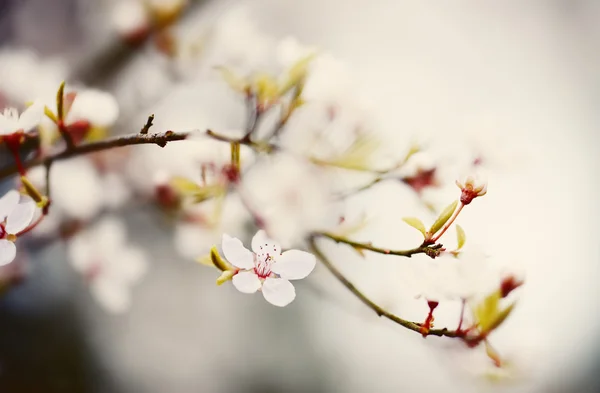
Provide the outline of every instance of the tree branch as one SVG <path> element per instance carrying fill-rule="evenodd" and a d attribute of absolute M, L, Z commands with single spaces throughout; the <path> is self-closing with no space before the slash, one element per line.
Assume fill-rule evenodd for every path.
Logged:
<path fill-rule="evenodd" d="M 357 289 L 355 285 L 350 281 L 339 271 L 316 245 L 316 238 L 319 236 L 327 237 L 333 240 L 336 238 L 323 234 L 311 234 L 308 239 L 309 246 L 311 250 L 329 271 L 334 275 L 336 279 L 364 304 L 376 313 L 379 317 L 384 317 L 410 330 L 426 336 L 433 336 L 457 338 L 464 338 L 464 334 L 462 331 L 450 330 L 446 328 L 440 329 L 431 329 L 424 334 L 420 323 L 412 322 L 399 317 L 387 311 L 378 305 Z M 393 255 L 401 255 L 410 257 L 413 254 L 406 255 L 397 253 Z M 351 245 L 351 243 L 345 243 Z"/>
<path fill-rule="evenodd" d="M 27 169 L 41 165 L 50 166 L 54 162 L 78 156 L 111 149 L 121 147 L 146 144 L 154 144 L 164 148 L 168 142 L 179 141 L 186 139 L 190 132 L 183 132 L 165 131 L 167 132 L 147 135 L 137 134 L 122 136 L 111 137 L 101 141 L 82 144 L 55 154 L 44 157 L 37 158 L 23 163 L 23 166 Z M 18 167 L 15 165 L 0 170 L 0 180 L 7 177 L 18 173 Z"/>

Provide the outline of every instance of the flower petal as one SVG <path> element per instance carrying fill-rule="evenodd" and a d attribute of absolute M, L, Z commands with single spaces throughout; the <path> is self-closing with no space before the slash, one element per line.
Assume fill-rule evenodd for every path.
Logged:
<path fill-rule="evenodd" d="M 264 230 L 260 230 L 258 231 L 257 231 L 252 240 L 251 247 L 252 247 L 252 251 L 257 254 L 260 253 L 260 246 L 263 245 L 269 241 L 265 231 Z"/>
<path fill-rule="evenodd" d="M 18 128 L 23 130 L 23 131 L 27 132 L 39 125 L 41 121 L 44 114 L 44 105 L 40 102 L 35 102 L 22 113 L 19 119 L 18 124 Z"/>
<path fill-rule="evenodd" d="M 270 303 L 276 306 L 281 307 L 285 306 L 292 302 L 296 295 L 294 286 L 287 280 L 280 278 L 274 278 L 270 277 L 265 280 L 262 289 L 264 298 Z"/>
<path fill-rule="evenodd" d="M 18 204 L 20 199 L 20 195 L 18 191 L 14 190 L 9 190 L 0 200 L 0 222 L 4 221 L 6 218 L 14 209 Z"/>
<path fill-rule="evenodd" d="M 10 234 L 17 234 L 28 226 L 32 222 L 35 212 L 36 206 L 35 202 L 30 200 L 24 203 L 21 203 L 16 206 L 8 216 L 5 228 L 6 232 Z"/>
<path fill-rule="evenodd" d="M 254 293 L 261 287 L 261 282 L 256 274 L 252 271 L 241 271 L 233 276 L 232 281 L 233 284 L 238 291 L 249 294 Z"/>
<path fill-rule="evenodd" d="M 226 234 L 223 234 L 222 241 L 222 248 L 226 258 L 228 262 L 237 267 L 243 269 L 252 269 L 254 266 L 254 256 L 252 252 L 244 247 L 241 241 Z"/>
<path fill-rule="evenodd" d="M 283 278 L 289 280 L 296 280 L 305 278 L 312 272 L 316 264 L 316 259 L 314 255 L 300 250 L 290 250 L 285 252 L 280 256 L 275 259 L 275 263 L 271 264 L 271 271 L 279 275 Z"/>
<path fill-rule="evenodd" d="M 0 239 L 0 266 L 6 265 L 10 263 L 15 259 L 16 253 L 16 247 L 14 243 L 5 239 Z"/>
<path fill-rule="evenodd" d="M 265 230 L 259 230 L 255 235 L 252 240 L 252 249 L 254 253 L 260 256 L 261 255 L 279 256 L 281 253 L 281 247 L 278 243 L 271 239 L 267 236 Z"/>

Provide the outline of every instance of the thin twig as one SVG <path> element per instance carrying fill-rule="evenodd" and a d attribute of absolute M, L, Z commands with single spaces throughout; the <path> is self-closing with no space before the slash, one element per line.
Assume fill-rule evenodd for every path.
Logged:
<path fill-rule="evenodd" d="M 329 271 L 334 275 L 336 279 L 364 304 L 375 312 L 378 316 L 386 318 L 408 329 L 423 335 L 421 324 L 409 321 L 395 315 L 387 311 L 378 305 L 357 289 L 355 285 L 350 281 L 339 271 L 316 245 L 316 239 L 318 235 L 314 234 L 308 237 L 308 242 L 311 250 Z M 443 336 L 455 338 L 463 338 L 463 334 L 460 332 L 444 329 L 430 329 L 425 336 Z"/>
<path fill-rule="evenodd" d="M 153 125 L 154 118 L 155 118 L 154 114 L 149 115 L 145 124 L 141 130 L 140 129 L 140 134 L 145 135 L 147 135 L 150 129 Z"/>
<path fill-rule="evenodd" d="M 148 135 L 133 134 L 124 136 L 118 136 L 109 138 L 96 142 L 87 143 L 76 146 L 72 150 L 67 150 L 51 155 L 34 159 L 23 163 L 24 168 L 28 169 L 42 164 L 47 166 L 57 161 L 91 153 L 108 150 L 113 148 L 146 144 L 154 144 L 164 148 L 168 142 L 179 141 L 186 139 L 190 132 L 183 132 L 165 131 L 167 132 Z M 0 180 L 19 172 L 17 165 L 14 165 L 0 170 Z"/>
<path fill-rule="evenodd" d="M 353 247 L 387 255 L 393 255 L 407 257 L 411 257 L 414 255 L 423 253 L 429 256 L 433 253 L 439 252 L 442 247 L 442 244 L 424 245 L 411 249 L 403 250 L 393 250 L 374 246 L 370 243 L 365 243 L 353 241 L 341 236 L 326 232 L 315 232 L 312 236 L 319 237 L 324 237 L 339 243 L 343 243 Z"/>

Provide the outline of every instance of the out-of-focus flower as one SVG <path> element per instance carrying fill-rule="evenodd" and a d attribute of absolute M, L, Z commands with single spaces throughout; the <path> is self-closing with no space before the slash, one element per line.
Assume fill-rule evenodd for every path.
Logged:
<path fill-rule="evenodd" d="M 107 128 L 112 126 L 117 121 L 119 114 L 119 107 L 117 102 L 113 95 L 107 92 L 95 89 L 88 88 L 77 92 L 69 112 L 66 118 L 67 124 L 79 121 L 86 121 L 96 127 Z"/>
<path fill-rule="evenodd" d="M 431 155 L 425 152 L 416 152 L 410 156 L 394 175 L 399 175 L 401 181 L 410 186 L 415 192 L 420 193 L 425 189 L 431 187 L 436 187 L 439 183 L 436 176 L 437 168 L 437 164 Z"/>
<path fill-rule="evenodd" d="M 52 204 L 48 214 L 40 224 L 34 229 L 33 234 L 40 236 L 58 235 L 62 225 L 71 222 L 85 222 L 94 218 L 104 209 L 115 209 L 121 206 L 129 200 L 132 194 L 132 190 L 126 179 L 120 174 L 114 171 L 101 172 L 94 165 L 92 161 L 84 157 L 69 160 L 56 162 L 52 167 L 50 176 Z M 35 186 L 41 189 L 45 189 L 45 170 L 42 166 L 30 169 L 27 176 Z"/>
<path fill-rule="evenodd" d="M 239 195 L 231 194 L 220 200 L 208 200 L 202 203 L 187 207 L 182 211 L 182 218 L 175 227 L 174 237 L 175 249 L 184 258 L 192 260 L 201 255 L 207 255 L 211 246 L 219 242 L 223 233 L 228 233 L 236 235 L 245 233 L 245 228 L 251 217 L 240 200 Z"/>
<path fill-rule="evenodd" d="M 114 5 L 111 14 L 111 21 L 113 26 L 117 33 L 129 42 L 136 43 L 144 39 L 150 31 L 150 18 L 144 5 L 140 0 L 121 0 Z"/>
<path fill-rule="evenodd" d="M 303 279 L 311 273 L 316 264 L 316 258 L 310 253 L 298 250 L 289 250 L 282 253 L 281 245 L 270 239 L 263 230 L 259 230 L 252 239 L 252 251 L 245 248 L 239 239 L 233 238 L 226 234 L 223 235 L 222 244 L 223 253 L 229 262 L 240 270 L 232 278 L 233 285 L 241 292 L 250 294 L 260 290 L 267 301 L 276 306 L 282 307 L 287 305 L 295 299 L 295 289 L 289 280 Z"/>
<path fill-rule="evenodd" d="M 153 29 L 166 27 L 176 21 L 187 4 L 189 0 L 119 0 L 113 7 L 111 14 L 111 21 L 114 28 L 123 38 L 133 44 L 139 43 L 143 41 Z"/>
<path fill-rule="evenodd" d="M 16 255 L 16 247 L 15 242 L 18 234 L 29 226 L 33 219 L 36 207 L 35 202 L 27 197 L 22 197 L 16 190 L 11 190 L 0 199 L 0 266 L 6 265 L 12 262 Z"/>
<path fill-rule="evenodd" d="M 68 69 L 66 62 L 63 58 L 40 58 L 34 51 L 23 49 L 8 48 L 0 50 L 0 90 L 2 94 L 8 97 L 8 101 L 20 105 L 32 100 L 35 96 L 44 102 L 49 102 L 56 94 L 56 88 L 60 83 L 66 77 Z"/>
<path fill-rule="evenodd" d="M 480 297 L 497 288 L 501 279 L 501 268 L 494 263 L 482 250 L 475 246 L 471 246 L 460 252 L 457 258 L 449 253 L 442 253 L 440 257 L 433 260 L 429 258 L 417 258 L 418 262 L 415 265 L 421 278 L 419 293 L 425 299 L 439 301 L 445 300 L 474 299 Z"/>
<path fill-rule="evenodd" d="M 332 184 L 329 177 L 323 174 L 322 170 L 307 162 L 289 155 L 279 154 L 258 163 L 246 174 L 242 178 L 242 192 L 247 201 L 260 217 L 258 217 L 270 235 L 279 241 L 285 247 L 290 247 L 302 241 L 309 231 L 333 227 L 338 223 L 340 206 L 333 201 L 332 194 Z"/>
<path fill-rule="evenodd" d="M 474 176 L 470 175 L 461 180 L 457 180 L 456 184 L 461 190 L 461 195 L 460 200 L 463 205 L 467 205 L 471 203 L 473 199 L 483 196 L 487 193 L 487 181 L 483 179 L 479 174 Z"/>
<path fill-rule="evenodd" d="M 12 108 L 5 108 L 3 113 L 0 113 L 0 141 L 8 135 L 21 134 L 28 132 L 38 126 L 42 119 L 44 108 L 42 104 L 36 102 L 19 115 L 18 109 Z"/>
<path fill-rule="evenodd" d="M 124 313 L 131 305 L 131 288 L 143 277 L 147 269 L 147 262 L 146 257 L 141 249 L 127 243 L 126 236 L 126 230 L 123 222 L 114 217 L 107 217 L 92 227 L 78 234 L 69 242 L 68 251 L 71 262 L 76 271 L 82 274 L 89 284 L 93 296 L 106 310 L 112 313 Z"/>
<path fill-rule="evenodd" d="M 100 90 L 83 88 L 65 93 L 63 84 L 57 94 L 62 94 L 62 107 L 55 110 L 63 113 L 54 113 L 46 106 L 46 113 L 48 117 L 41 128 L 42 140 L 42 148 L 47 148 L 60 138 L 59 127 L 71 136 L 76 144 L 84 140 L 98 140 L 106 137 L 110 128 L 114 125 L 118 118 L 120 112 L 118 103 L 112 94 Z"/>

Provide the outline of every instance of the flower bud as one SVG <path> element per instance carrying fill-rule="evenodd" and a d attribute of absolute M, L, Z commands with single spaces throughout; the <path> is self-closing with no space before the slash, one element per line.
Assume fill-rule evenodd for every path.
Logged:
<path fill-rule="evenodd" d="M 487 192 L 487 182 L 479 177 L 470 175 L 465 178 L 461 181 L 457 180 L 456 184 L 461 190 L 461 195 L 460 200 L 463 205 L 467 205 L 471 203 L 474 198 L 484 196 Z"/>

